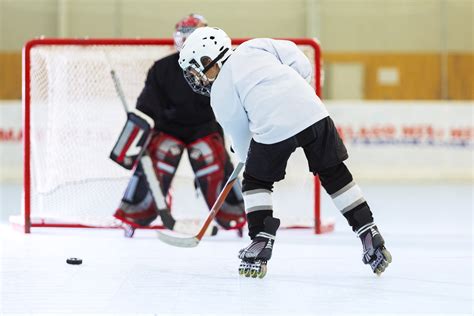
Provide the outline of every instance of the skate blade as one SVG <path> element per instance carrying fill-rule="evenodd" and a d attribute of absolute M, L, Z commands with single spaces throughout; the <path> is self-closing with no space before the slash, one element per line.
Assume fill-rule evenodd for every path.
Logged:
<path fill-rule="evenodd" d="M 261 270 L 258 276 L 258 278 L 262 279 L 263 278 L 264 278 L 267 272 L 267 266 L 268 265 L 264 264 L 261 266 Z"/>
<path fill-rule="evenodd" d="M 266 275 L 267 271 L 267 264 L 265 263 L 248 263 L 242 264 L 242 262 L 239 268 L 239 275 L 249 278 L 258 278 L 262 279 Z"/>

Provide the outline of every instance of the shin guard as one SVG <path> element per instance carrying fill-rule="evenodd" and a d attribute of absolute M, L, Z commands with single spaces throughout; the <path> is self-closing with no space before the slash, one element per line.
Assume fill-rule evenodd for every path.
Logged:
<path fill-rule="evenodd" d="M 214 204 L 226 180 L 226 167 L 230 163 L 229 158 L 225 150 L 223 139 L 218 133 L 214 133 L 205 137 L 201 138 L 187 146 L 188 154 L 191 166 L 195 174 L 197 182 L 209 208 Z M 238 229 L 243 227 L 246 222 L 245 214 L 242 201 L 239 197 L 239 192 L 234 192 L 240 189 L 240 185 L 236 184 L 216 216 L 216 220 L 224 229 Z"/>

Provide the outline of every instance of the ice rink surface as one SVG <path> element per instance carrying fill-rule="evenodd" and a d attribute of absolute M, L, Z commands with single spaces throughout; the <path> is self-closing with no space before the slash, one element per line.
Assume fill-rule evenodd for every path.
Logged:
<path fill-rule="evenodd" d="M 232 232 L 220 232 L 217 237 L 205 239 L 197 248 L 189 249 L 174 248 L 158 241 L 153 231 L 138 231 L 134 239 L 124 239 L 120 230 L 34 229 L 32 234 L 24 235 L 12 229 L 3 216 L 0 228 L 0 314 L 70 314 L 213 315 L 427 315 L 472 315 L 473 311 L 473 216 L 473 184 L 365 184 L 361 186 L 375 214 L 376 221 L 393 256 L 393 262 L 381 277 L 376 277 L 361 261 L 361 244 L 325 196 L 323 203 L 325 212 L 336 219 L 336 232 L 316 237 L 310 230 L 279 230 L 273 257 L 269 264 L 269 272 L 264 279 L 247 279 L 238 275 L 237 250 L 249 243 L 247 238 L 240 239 Z M 0 190 L 1 208 L 18 207 L 19 186 L 4 186 Z M 65 263 L 67 257 L 79 257 L 85 261 L 81 266 L 72 266 Z"/>

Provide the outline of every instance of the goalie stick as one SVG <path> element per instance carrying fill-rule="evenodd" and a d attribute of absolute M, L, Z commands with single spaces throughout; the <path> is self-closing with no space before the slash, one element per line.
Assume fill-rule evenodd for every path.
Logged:
<path fill-rule="evenodd" d="M 150 190 L 159 210 L 159 214 L 164 226 L 168 229 L 181 233 L 187 233 L 194 232 L 199 227 L 197 222 L 192 220 L 188 221 L 184 220 L 175 220 L 169 212 L 165 199 L 161 191 L 159 182 L 153 169 L 153 164 L 147 150 L 145 150 L 145 154 L 138 159 L 142 166 L 150 188 Z M 104 51 L 104 55 L 109 67 L 111 76 L 113 81 L 116 92 L 126 113 L 130 111 L 129 107 L 122 89 L 120 81 L 110 61 L 108 54 Z M 134 232 L 136 227 L 130 223 L 126 223 L 125 232 L 125 237 L 133 237 Z M 218 227 L 214 225 L 205 230 L 203 234 L 212 236 L 216 235 L 218 231 Z"/>
<path fill-rule="evenodd" d="M 225 185 L 211 209 L 204 223 L 199 231 L 196 236 L 190 237 L 177 237 L 165 234 L 157 230 L 158 237 L 160 240 L 172 246 L 188 248 L 195 247 L 198 245 L 208 229 L 210 224 L 215 217 L 217 213 L 222 206 L 228 194 L 231 190 L 234 184 L 237 180 L 238 176 L 245 163 L 239 162 L 227 181 Z"/>

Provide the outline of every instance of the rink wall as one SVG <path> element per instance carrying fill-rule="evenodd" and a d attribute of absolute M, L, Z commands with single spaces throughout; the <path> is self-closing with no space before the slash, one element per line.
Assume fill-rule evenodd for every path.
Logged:
<path fill-rule="evenodd" d="M 473 165 L 474 127 L 474 102 L 393 102 L 373 101 L 369 102 L 335 101 L 327 101 L 326 105 L 337 126 L 349 152 L 348 164 L 358 178 L 372 180 L 465 180 L 470 181 L 474 180 Z"/>
<path fill-rule="evenodd" d="M 20 182 L 22 179 L 22 165 L 23 161 L 22 152 L 22 120 L 21 101 L 4 101 L 0 100 L 0 182 Z"/>
<path fill-rule="evenodd" d="M 326 105 L 338 128 L 349 151 L 350 158 L 347 163 L 358 179 L 369 180 L 397 180 L 404 181 L 408 180 L 433 181 L 441 180 L 474 181 L 473 164 L 474 134 L 474 102 L 421 102 L 353 101 L 327 101 Z M 22 156 L 21 101 L 0 101 L 0 182 L 20 182 L 22 178 Z"/>

